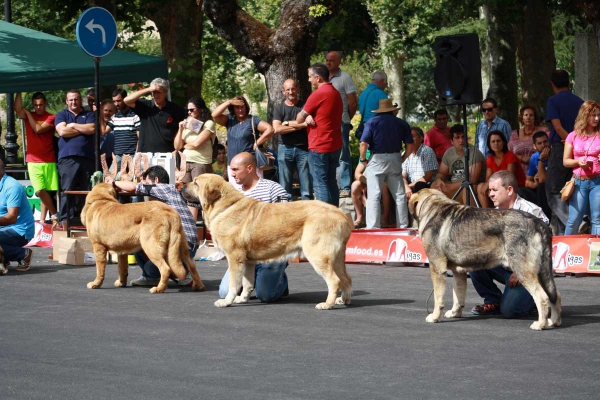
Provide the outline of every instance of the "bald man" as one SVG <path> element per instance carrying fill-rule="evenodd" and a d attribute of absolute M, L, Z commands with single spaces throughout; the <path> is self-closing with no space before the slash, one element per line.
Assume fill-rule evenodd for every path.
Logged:
<path fill-rule="evenodd" d="M 256 161 L 255 156 L 247 152 L 241 152 L 230 161 L 231 177 L 240 187 L 240 191 L 247 197 L 255 199 L 259 201 L 273 203 L 288 198 L 288 194 L 278 183 L 259 177 L 256 172 Z M 289 295 L 288 284 L 288 280 L 285 271 L 288 265 L 287 261 L 282 262 L 264 263 L 255 264 L 255 293 L 257 298 L 263 302 L 272 302 Z M 224 299 L 227 295 L 229 290 L 229 268 L 221 281 L 219 289 L 219 296 Z"/>
<path fill-rule="evenodd" d="M 293 79 L 286 79 L 283 84 L 282 92 L 286 99 L 275 106 L 273 112 L 273 119 L 272 123 L 279 140 L 278 152 L 279 182 L 286 191 L 291 202 L 292 193 L 294 170 L 297 170 L 300 186 L 300 191 L 302 200 L 312 199 L 312 181 L 309 169 L 308 158 L 308 145 L 307 122 L 297 123 L 295 118 L 304 105 L 304 101 L 299 100 L 297 82 Z"/>

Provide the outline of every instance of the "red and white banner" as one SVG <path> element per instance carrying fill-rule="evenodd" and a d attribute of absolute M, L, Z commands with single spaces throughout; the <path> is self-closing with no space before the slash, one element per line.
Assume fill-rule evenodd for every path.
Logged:
<path fill-rule="evenodd" d="M 395 262 L 420 264 L 429 262 L 417 230 L 411 229 L 376 229 L 374 230 L 357 230 L 353 231 L 346 248 L 346 263 L 390 263 Z M 554 272 L 567 274 L 574 273 L 600 274 L 600 237 L 593 235 L 574 235 L 570 236 L 553 236 L 553 246 L 552 251 Z"/>
<path fill-rule="evenodd" d="M 35 221 L 35 232 L 34 236 L 31 240 L 25 247 L 37 247 L 52 248 L 53 246 L 52 225 L 50 224 L 40 223 L 39 221 Z"/>

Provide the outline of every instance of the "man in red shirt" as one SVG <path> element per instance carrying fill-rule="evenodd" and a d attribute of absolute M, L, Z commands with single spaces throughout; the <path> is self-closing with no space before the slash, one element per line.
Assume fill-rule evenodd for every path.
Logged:
<path fill-rule="evenodd" d="M 338 166 L 343 143 L 341 128 L 342 124 L 343 104 L 341 96 L 329 81 L 329 71 L 323 63 L 315 63 L 308 70 L 309 81 L 316 90 L 308 98 L 302 110 L 298 113 L 296 123 L 307 123 L 309 156 L 309 168 L 312 176 L 316 199 L 339 207 L 339 194 L 336 176 L 336 170 Z"/>
<path fill-rule="evenodd" d="M 25 122 L 27 151 L 25 160 L 27 164 L 29 178 L 36 194 L 41 200 L 41 210 L 40 222 L 45 220 L 47 211 L 49 211 L 53 225 L 57 225 L 59 221 L 58 214 L 51 197 L 47 191 L 58 191 L 58 177 L 55 152 L 54 148 L 55 116 L 46 111 L 47 102 L 44 94 L 40 92 L 35 92 L 32 97 L 33 113 L 22 106 L 22 94 L 17 92 L 14 104 L 15 113 Z"/>
<path fill-rule="evenodd" d="M 435 125 L 429 130 L 426 133 L 424 144 L 432 148 L 435 153 L 439 165 L 445 152 L 445 151 L 452 147 L 452 144 L 449 125 L 448 127 L 449 117 L 447 111 L 444 109 L 440 109 L 435 111 L 434 115 Z"/>

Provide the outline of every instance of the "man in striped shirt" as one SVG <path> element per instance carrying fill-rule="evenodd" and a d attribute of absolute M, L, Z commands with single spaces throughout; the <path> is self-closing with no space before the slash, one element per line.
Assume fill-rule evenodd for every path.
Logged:
<path fill-rule="evenodd" d="M 121 160 L 123 155 L 127 154 L 132 156 L 136 153 L 138 141 L 140 125 L 140 119 L 133 111 L 123 100 L 127 96 L 127 92 L 123 89 L 115 89 L 112 94 L 112 99 L 117 111 L 115 115 L 108 122 L 104 130 L 106 134 L 112 130 L 114 135 L 114 152 L 117 164 L 117 171 L 121 170 Z"/>
<path fill-rule="evenodd" d="M 470 273 L 471 280 L 477 292 L 484 300 L 484 304 L 475 306 L 471 311 L 474 315 L 484 315 L 501 314 L 507 318 L 515 318 L 527 314 L 536 307 L 532 297 L 511 271 L 501 266 L 497 266 L 491 269 L 472 271 Z M 515 176 L 511 171 L 503 170 L 495 173 L 489 178 L 490 197 L 497 209 L 514 209 L 524 211 L 537 217 L 549 225 L 549 220 L 540 207 L 521 198 L 517 193 L 518 184 Z M 505 285 L 504 293 L 497 287 L 493 280 L 495 280 Z"/>
<path fill-rule="evenodd" d="M 246 196 L 257 200 L 263 202 L 275 203 L 288 198 L 287 192 L 276 182 L 259 177 L 256 172 L 256 160 L 254 156 L 247 152 L 242 152 L 235 156 L 230 163 L 231 177 L 237 184 L 241 186 L 239 190 Z M 263 302 L 272 302 L 289 295 L 288 284 L 288 280 L 285 270 L 288 265 L 287 261 L 276 261 L 278 262 L 260 263 L 256 264 L 255 269 L 255 293 L 257 298 Z M 224 299 L 227 295 L 229 290 L 229 268 L 221 281 L 219 289 L 219 296 Z"/>

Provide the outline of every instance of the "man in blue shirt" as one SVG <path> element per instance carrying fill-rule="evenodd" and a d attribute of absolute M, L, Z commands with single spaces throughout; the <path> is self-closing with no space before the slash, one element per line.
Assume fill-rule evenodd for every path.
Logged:
<path fill-rule="evenodd" d="M 90 190 L 90 179 L 95 169 L 95 150 L 94 141 L 95 121 L 94 112 L 83 110 L 81 94 L 75 90 L 69 90 L 66 95 L 67 108 L 57 113 L 55 121 L 56 130 L 60 137 L 58 143 L 58 158 L 57 167 L 60 180 L 61 195 L 60 200 L 60 207 L 61 221 L 66 221 L 68 211 L 71 220 L 79 217 L 85 200 L 79 196 L 70 205 L 70 209 L 66 210 L 67 196 L 63 191 L 72 190 Z"/>
<path fill-rule="evenodd" d="M 31 249 L 27 248 L 22 248 L 34 237 L 34 217 L 23 186 L 16 180 L 5 173 L 5 163 L 0 159 L 0 246 L 3 251 L 3 258 L 0 263 L 0 275 L 6 275 L 10 261 L 19 261 L 18 271 L 26 271 L 30 268 L 30 264 L 33 253 Z M 2 256 L 2 251 L 0 251 L 0 256 Z"/>
<path fill-rule="evenodd" d="M 390 99 L 379 100 L 379 108 L 372 111 L 377 115 L 368 121 L 361 139 L 360 148 L 360 162 L 366 166 L 364 174 L 367 180 L 366 228 L 381 228 L 380 213 L 381 187 L 386 180 L 396 204 L 396 216 L 397 226 L 403 228 L 408 226 L 408 214 L 402 170 L 402 144 L 406 144 L 405 153 L 406 157 L 413 152 L 413 139 L 410 127 L 405 121 L 395 116 L 399 109 L 393 105 Z M 367 147 L 371 150 L 371 157 L 367 161 L 366 156 Z"/>
<path fill-rule="evenodd" d="M 548 162 L 546 188 L 547 200 L 550 208 L 557 218 L 554 234 L 560 235 L 564 234 L 565 225 L 568 219 L 568 203 L 561 200 L 560 191 L 566 182 L 571 179 L 572 170 L 563 166 L 564 141 L 569 133 L 574 130 L 574 123 L 580 108 L 583 103 L 582 99 L 572 93 L 569 89 L 569 74 L 563 70 L 557 70 L 552 73 L 551 82 L 555 95 L 549 98 L 546 108 L 546 121 L 550 123 L 550 140 L 551 148 Z"/>
<path fill-rule="evenodd" d="M 497 116 L 498 108 L 496 100 L 492 98 L 486 98 L 482 103 L 482 111 L 485 118 L 477 125 L 476 134 L 477 147 L 485 157 L 490 155 L 489 149 L 487 147 L 487 138 L 489 133 L 496 130 L 500 130 L 504 135 L 507 143 L 510 140 L 511 130 L 510 124 L 505 120 Z"/>
<path fill-rule="evenodd" d="M 364 130 L 364 126 L 370 119 L 376 115 L 372 110 L 378 108 L 380 100 L 387 99 L 388 95 L 384 91 L 387 86 L 387 76 L 385 72 L 379 70 L 372 73 L 372 83 L 370 83 L 360 95 L 358 99 L 358 105 L 361 116 L 361 121 L 357 129 L 356 136 L 359 139 Z"/>

